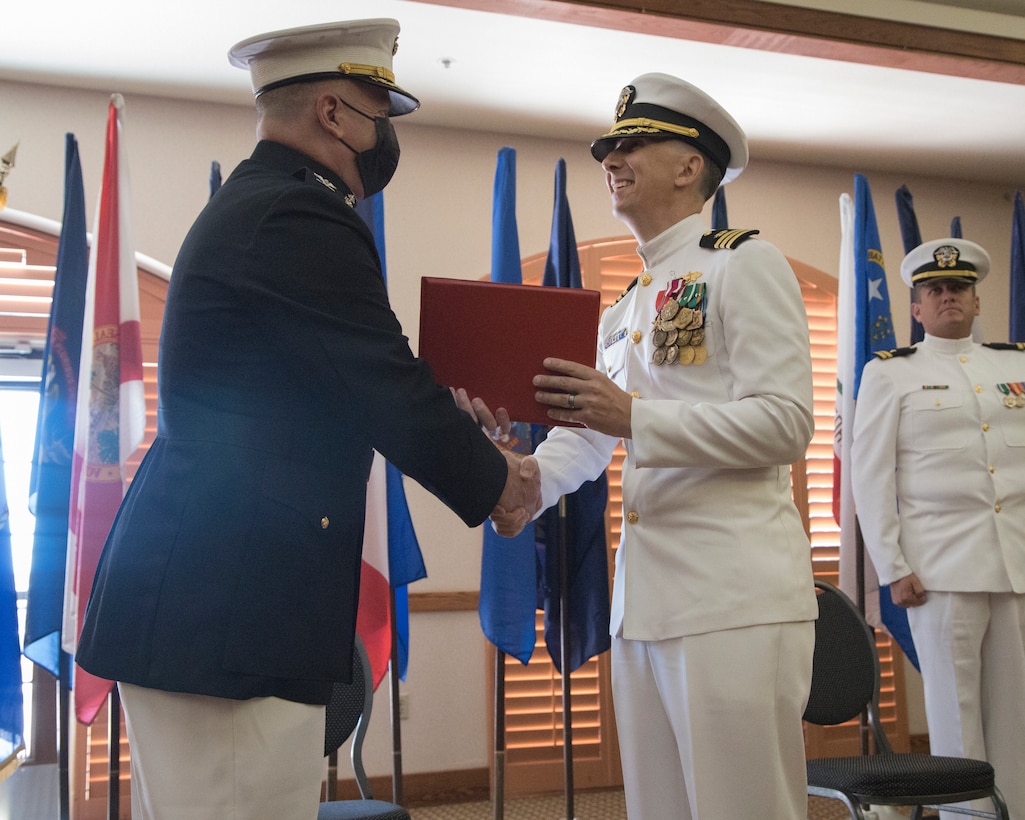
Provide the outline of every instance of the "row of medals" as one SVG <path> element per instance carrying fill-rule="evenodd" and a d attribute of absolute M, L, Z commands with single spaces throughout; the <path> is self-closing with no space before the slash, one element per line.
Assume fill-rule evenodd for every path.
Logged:
<path fill-rule="evenodd" d="M 707 351 L 703 344 L 705 333 L 703 326 L 703 315 L 700 307 L 693 308 L 681 306 L 677 299 L 670 299 L 660 310 L 652 331 L 652 338 L 654 349 L 652 360 L 655 365 L 669 364 L 694 365 L 703 364 L 707 358 Z"/>

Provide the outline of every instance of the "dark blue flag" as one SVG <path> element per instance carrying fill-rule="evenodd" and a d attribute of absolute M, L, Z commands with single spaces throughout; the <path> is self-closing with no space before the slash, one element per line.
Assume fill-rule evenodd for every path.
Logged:
<path fill-rule="evenodd" d="M 59 669 L 74 435 L 89 255 L 87 242 L 83 183 L 77 143 L 73 134 L 66 134 L 66 148 L 64 208 L 43 369 L 30 488 L 30 508 L 35 516 L 35 530 L 27 600 L 24 655 L 57 677 Z"/>
<path fill-rule="evenodd" d="M 211 167 L 209 181 L 209 196 L 212 197 L 221 186 L 222 182 L 221 168 L 219 162 L 215 160 L 211 162 Z"/>
<path fill-rule="evenodd" d="M 536 641 L 537 578 L 538 572 L 534 527 L 531 522 L 516 538 L 504 538 L 495 533 L 489 521 L 484 526 L 480 595 L 478 611 L 484 636 L 501 651 L 528 664 Z M 493 201 L 491 281 L 518 284 L 523 282 L 515 210 L 516 156 L 515 149 L 504 147 L 498 152 Z M 515 451 L 524 454 L 531 453 L 531 432 L 529 424 L 514 422 L 510 444 Z"/>
<path fill-rule="evenodd" d="M 386 462 L 387 535 L 389 584 L 394 593 L 395 607 L 393 613 L 397 643 L 398 673 L 401 680 L 406 680 L 409 656 L 409 628 L 408 585 L 427 576 L 426 568 L 412 522 L 405 494 L 402 474 L 391 462 Z M 356 209 L 373 233 L 384 277 L 387 283 L 383 191 L 357 203 Z"/>
<path fill-rule="evenodd" d="M 729 228 L 729 223 L 724 189 L 721 185 L 716 191 L 713 201 L 712 212 L 712 222 L 711 226 L 713 230 L 721 230 Z"/>
<path fill-rule="evenodd" d="M 955 238 L 962 238 L 962 231 L 961 220 L 959 216 L 954 216 L 951 222 L 950 231 L 950 237 Z"/>
<path fill-rule="evenodd" d="M 895 348 L 896 344 L 893 328 L 881 245 L 873 203 L 867 179 L 862 174 L 855 174 L 855 213 L 854 247 L 856 292 L 855 305 L 855 359 L 854 398 L 858 396 L 863 368 L 876 351 Z M 917 669 L 918 661 L 907 619 L 906 609 L 896 606 L 892 601 L 888 585 L 879 585 L 879 610 L 882 623 Z M 901 191 L 905 192 L 909 210 L 911 202 L 910 194 L 904 186 L 898 193 L 898 211 L 900 212 Z M 917 232 L 917 221 L 912 229 Z M 909 211 L 913 220 L 913 211 Z"/>
<path fill-rule="evenodd" d="M 1009 340 L 1015 342 L 1025 342 L 1025 202 L 1021 191 L 1016 191 L 1013 208 L 1010 266 L 1009 331 Z"/>
<path fill-rule="evenodd" d="M 922 239 L 914 209 L 912 195 L 905 184 L 897 190 L 895 196 L 897 212 L 903 244 L 904 254 L 908 254 L 915 248 L 922 244 Z M 912 315 L 910 319 L 910 344 L 916 344 L 924 339 L 924 329 L 919 321 Z"/>
<path fill-rule="evenodd" d="M 0 439 L 0 782 L 18 767 L 18 754 L 24 749 L 24 712 L 16 593 L 9 516 L 4 477 L 2 439 Z"/>
<path fill-rule="evenodd" d="M 574 671 L 592 657 L 609 649 L 611 642 L 609 631 L 610 612 L 605 512 L 608 499 L 607 475 L 603 473 L 598 479 L 584 484 L 565 498 L 565 524 L 569 593 L 569 672 Z M 562 530 L 558 506 L 552 506 L 536 520 L 535 532 L 540 566 L 545 568 L 538 582 L 538 607 L 545 611 L 545 640 L 550 655 L 557 669 L 562 672 L 562 633 L 560 553 Z M 583 287 L 578 252 L 566 190 L 566 167 L 564 159 L 559 158 L 555 174 L 555 194 L 551 238 L 542 285 L 561 287 Z M 547 435 L 547 428 L 537 425 L 534 438 L 537 444 Z"/>

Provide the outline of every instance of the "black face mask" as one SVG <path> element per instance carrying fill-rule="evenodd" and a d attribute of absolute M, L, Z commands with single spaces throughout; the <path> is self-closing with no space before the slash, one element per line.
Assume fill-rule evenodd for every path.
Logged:
<path fill-rule="evenodd" d="M 358 152 L 342 139 L 338 140 L 355 154 L 357 167 L 364 190 L 364 199 L 384 189 L 393 176 L 399 162 L 400 150 L 396 134 L 388 117 L 372 117 L 341 100 L 344 105 L 375 124 L 376 142 L 374 147 L 365 151 Z"/>

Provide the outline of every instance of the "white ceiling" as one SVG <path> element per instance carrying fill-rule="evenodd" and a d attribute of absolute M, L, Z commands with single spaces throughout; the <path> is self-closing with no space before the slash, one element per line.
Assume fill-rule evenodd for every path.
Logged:
<path fill-rule="evenodd" d="M 722 101 L 749 134 L 753 157 L 836 164 L 857 170 L 900 170 L 1025 186 L 1025 85 L 991 82 L 616 31 L 401 0 L 250 0 L 245 4 L 200 0 L 88 0 L 11 0 L 4 9 L 0 78 L 251 105 L 247 74 L 228 65 L 226 53 L 231 44 L 256 33 L 293 26 L 363 17 L 396 17 L 403 27 L 395 67 L 399 82 L 422 99 L 423 107 L 409 121 L 588 141 L 608 127 L 620 88 L 642 72 L 663 71 L 687 78 Z M 1025 29 L 1025 0 L 933 0 L 937 4 L 983 9 L 989 25 L 1007 22 L 1012 33 Z M 811 0 L 799 4 L 826 9 L 843 5 L 843 0 Z M 934 5 L 903 0 L 910 7 Z"/>

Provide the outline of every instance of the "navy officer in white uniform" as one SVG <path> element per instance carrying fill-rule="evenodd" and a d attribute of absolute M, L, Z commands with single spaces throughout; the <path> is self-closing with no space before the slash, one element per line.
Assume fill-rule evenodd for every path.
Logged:
<path fill-rule="evenodd" d="M 893 602 L 906 609 L 923 677 L 931 753 L 990 760 L 1012 817 L 1025 817 L 1025 344 L 978 344 L 972 340 L 972 326 L 980 306 L 975 285 L 987 275 L 991 259 L 981 246 L 961 238 L 944 238 L 924 243 L 904 257 L 901 278 L 913 288 L 912 315 L 924 325 L 925 339 L 917 345 L 883 353 L 865 366 L 859 393 L 852 451 L 853 490 L 865 543 L 882 584 L 889 584 Z"/>
<path fill-rule="evenodd" d="M 545 361 L 554 374 L 535 377 L 539 401 L 551 405 L 549 416 L 581 425 L 557 428 L 538 449 L 544 508 L 604 471 L 621 439 L 628 453 L 623 468 L 623 534 L 617 551 L 611 622 L 613 688 L 629 818 L 636 820 L 718 820 L 760 817 L 787 820 L 807 817 L 805 760 L 801 719 L 810 685 L 816 609 L 808 537 L 791 495 L 790 464 L 803 457 L 813 433 L 811 364 L 807 320 L 798 282 L 781 252 L 749 231 L 708 231 L 700 213 L 719 185 L 740 175 L 749 158 L 742 127 L 713 99 L 687 82 L 665 74 L 645 74 L 622 90 L 612 129 L 592 144 L 592 154 L 601 161 L 614 211 L 636 237 L 644 272 L 600 321 L 596 369 L 556 359 Z"/>

